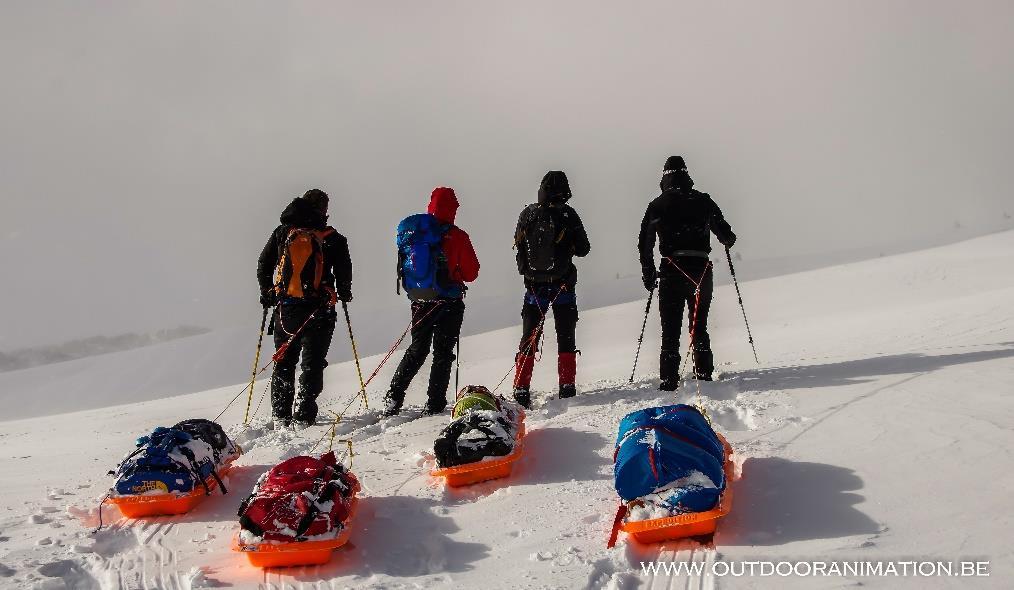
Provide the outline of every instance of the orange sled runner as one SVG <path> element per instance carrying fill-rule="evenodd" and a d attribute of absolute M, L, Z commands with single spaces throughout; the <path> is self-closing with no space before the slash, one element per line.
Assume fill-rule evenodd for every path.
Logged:
<path fill-rule="evenodd" d="M 735 469 L 731 458 L 733 453 L 731 446 L 722 435 L 717 435 L 725 450 L 724 470 L 726 481 L 726 486 L 715 508 L 704 512 L 688 513 L 675 516 L 640 521 L 624 522 L 623 520 L 626 515 L 626 505 L 620 505 L 607 546 L 610 548 L 614 546 L 620 530 L 628 534 L 637 542 L 647 544 L 711 534 L 715 532 L 718 520 L 730 512 L 732 499 L 731 484 Z"/>
<path fill-rule="evenodd" d="M 524 415 L 523 412 L 519 418 L 520 422 L 515 440 L 514 448 L 510 454 L 492 459 L 450 467 L 436 469 L 430 472 L 432 476 L 445 478 L 447 485 L 451 487 L 461 487 L 485 481 L 506 477 L 511 474 L 514 464 L 523 455 L 523 438 L 525 434 Z"/>
<path fill-rule="evenodd" d="M 343 529 L 336 538 L 327 540 L 279 543 L 264 542 L 255 544 L 242 544 L 238 533 L 234 539 L 232 550 L 245 554 L 252 566 L 261 568 L 306 566 L 326 564 L 330 561 L 333 551 L 345 545 L 351 536 L 350 526 L 359 498 L 353 497 L 350 504 L 349 517 Z"/>
<path fill-rule="evenodd" d="M 187 513 L 204 500 L 208 494 L 204 487 L 200 486 L 185 494 L 175 494 L 169 493 L 149 495 L 130 495 L 110 496 L 107 501 L 116 506 L 124 517 L 134 519 L 152 516 L 175 515 Z M 218 470 L 219 476 L 224 478 L 230 470 L 234 461 L 239 457 L 242 451 L 237 447 L 238 451 L 236 455 L 226 459 L 223 465 Z M 207 490 L 215 490 L 218 486 L 214 477 L 210 476 L 206 480 Z"/>

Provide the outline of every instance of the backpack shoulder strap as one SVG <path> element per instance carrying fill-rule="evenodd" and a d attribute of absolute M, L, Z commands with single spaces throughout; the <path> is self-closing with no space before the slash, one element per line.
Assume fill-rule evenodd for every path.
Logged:
<path fill-rule="evenodd" d="M 517 232 L 516 243 L 520 243 L 525 237 L 526 232 L 534 220 L 537 213 L 540 209 L 541 205 L 538 203 L 531 203 L 520 213 L 518 226 L 520 231 Z"/>

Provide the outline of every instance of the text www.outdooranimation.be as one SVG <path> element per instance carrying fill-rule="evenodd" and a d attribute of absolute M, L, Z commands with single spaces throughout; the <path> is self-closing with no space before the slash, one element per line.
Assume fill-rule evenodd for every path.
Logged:
<path fill-rule="evenodd" d="M 716 561 L 712 563 L 698 562 L 640 562 L 643 575 L 739 577 L 949 577 L 988 577 L 990 573 L 990 561 L 936 561 L 897 560 L 891 561 Z"/>

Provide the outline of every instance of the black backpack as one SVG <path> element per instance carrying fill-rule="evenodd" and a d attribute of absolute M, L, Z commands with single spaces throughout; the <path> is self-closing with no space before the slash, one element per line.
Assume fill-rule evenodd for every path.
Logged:
<path fill-rule="evenodd" d="M 173 426 L 174 429 L 182 430 L 193 437 L 206 443 L 214 449 L 216 456 L 220 456 L 229 444 L 229 440 L 223 428 L 217 423 L 210 420 L 197 418 L 199 419 L 190 419 L 182 421 Z"/>
<path fill-rule="evenodd" d="M 519 237 L 518 248 L 524 248 L 526 264 L 524 275 L 538 282 L 545 282 L 561 279 L 567 270 L 557 259 L 557 247 L 562 242 L 566 229 L 559 211 L 551 205 L 538 204 L 529 209 L 528 217 Z"/>
<path fill-rule="evenodd" d="M 502 438 L 503 433 L 511 432 L 511 426 L 504 416 L 497 416 L 494 420 L 479 412 L 468 412 L 463 416 L 454 420 L 443 429 L 434 443 L 434 454 L 438 468 L 443 468 L 481 461 L 486 457 L 507 456 L 513 451 L 513 441 Z M 458 440 L 466 433 L 470 434 L 467 443 L 459 445 Z"/>

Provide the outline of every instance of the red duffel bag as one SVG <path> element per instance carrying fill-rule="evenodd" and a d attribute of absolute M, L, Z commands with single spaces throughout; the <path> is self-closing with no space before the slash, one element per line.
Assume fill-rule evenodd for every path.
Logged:
<path fill-rule="evenodd" d="M 361 487 L 356 477 L 337 461 L 333 452 L 328 452 L 317 459 L 307 456 L 297 456 L 282 462 L 260 477 L 252 493 L 241 505 L 239 512 L 241 528 L 249 535 L 268 541 L 290 542 L 312 539 L 328 539 L 336 537 L 342 530 L 350 515 L 351 502 Z"/>

